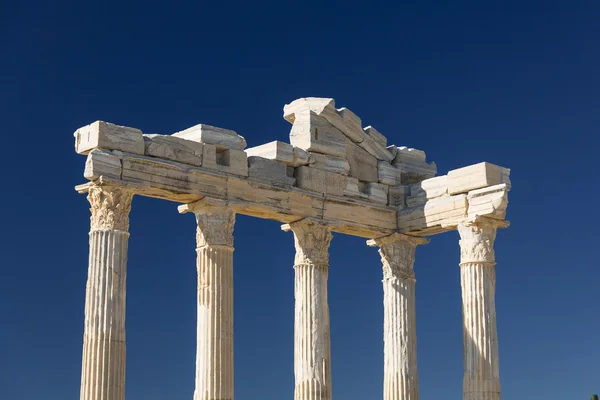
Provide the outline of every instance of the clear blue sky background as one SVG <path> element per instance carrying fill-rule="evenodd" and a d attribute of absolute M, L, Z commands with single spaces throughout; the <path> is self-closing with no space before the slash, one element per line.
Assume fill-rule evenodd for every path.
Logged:
<path fill-rule="evenodd" d="M 84 158 L 74 153 L 72 131 L 99 119 L 166 135 L 201 122 L 234 129 L 252 146 L 275 140 L 287 141 L 290 125 L 282 119 L 282 105 L 304 95 L 333 97 L 386 135 L 391 143 L 424 149 L 440 172 L 485 160 L 511 168 L 513 185 L 508 214 L 512 226 L 497 237 L 497 303 L 501 377 L 504 399 L 587 399 L 592 392 L 600 392 L 599 197 L 598 161 L 600 118 L 600 5 L 599 1 L 419 1 L 383 3 L 253 2 L 160 2 L 4 2 L 0 8 L 0 44 L 1 208 L 3 212 L 0 233 L 0 398 L 8 400 L 59 400 L 78 399 L 88 247 L 89 210 L 87 200 L 72 189 L 83 181 Z M 175 203 L 136 197 L 132 209 L 127 302 L 127 400 L 191 399 L 194 387 L 196 272 L 193 216 L 178 215 Z M 276 400 L 293 397 L 293 237 L 281 231 L 278 223 L 239 216 L 235 232 L 235 388 L 237 400 Z M 334 398 L 350 400 L 381 399 L 383 367 L 381 266 L 378 254 L 360 238 L 335 235 L 331 247 L 330 292 Z M 418 359 L 422 399 L 461 399 L 462 381 L 462 333 L 458 235 L 454 232 L 436 237 L 417 252 L 417 287 Z"/>

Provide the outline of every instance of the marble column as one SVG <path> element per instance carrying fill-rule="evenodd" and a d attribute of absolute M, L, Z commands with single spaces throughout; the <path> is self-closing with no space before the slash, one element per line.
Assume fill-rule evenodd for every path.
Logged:
<path fill-rule="evenodd" d="M 295 257 L 295 313 L 294 336 L 294 363 L 295 383 L 294 400 L 331 400 L 331 364 L 330 341 L 330 323 L 327 293 L 327 286 L 329 262 L 328 248 L 332 237 L 331 233 L 325 225 L 305 219 L 281 227 L 286 231 L 291 230 L 294 234 L 296 252 Z"/>
<path fill-rule="evenodd" d="M 415 283 L 414 266 L 416 245 L 429 243 L 428 239 L 400 234 L 394 234 L 389 236 L 367 241 L 367 245 L 379 247 L 383 268 L 384 314 L 384 385 L 383 396 L 384 400 L 418 400 L 419 396 L 418 385 L 416 320 L 415 307 Z"/>
<path fill-rule="evenodd" d="M 198 275 L 197 338 L 196 374 L 194 400 L 232 400 L 234 396 L 233 310 L 233 231 L 235 220 L 235 212 L 226 206 L 214 206 L 201 203 L 189 209 L 194 212 L 197 222 L 197 265 Z"/>
<path fill-rule="evenodd" d="M 88 277 L 86 288 L 84 335 L 81 385 L 80 400 L 123 400 L 125 395 L 125 362 L 126 356 L 125 325 L 126 293 L 126 271 L 128 240 L 129 215 L 133 193 L 117 187 L 94 186 L 89 189 L 88 200 L 91 205 L 91 228 L 89 236 L 90 247 Z"/>
<path fill-rule="evenodd" d="M 496 323 L 495 298 L 495 264 L 494 243 L 497 228 L 506 226 L 507 222 L 481 218 L 458 225 L 458 231 L 460 235 L 461 260 L 460 264 L 463 308 L 463 347 L 464 367 L 463 400 L 501 400 L 500 389 L 498 355 L 498 341 Z"/>

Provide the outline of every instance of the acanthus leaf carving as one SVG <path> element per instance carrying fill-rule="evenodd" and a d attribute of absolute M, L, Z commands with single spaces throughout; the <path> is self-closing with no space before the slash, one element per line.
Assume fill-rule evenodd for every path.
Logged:
<path fill-rule="evenodd" d="M 196 236 L 198 248 L 206 246 L 224 246 L 233 247 L 233 233 L 235 222 L 235 213 L 232 209 L 225 207 L 206 206 L 198 208 L 194 211 L 197 223 L 197 234 Z"/>
<path fill-rule="evenodd" d="M 373 246 L 378 246 L 383 268 L 384 280 L 392 279 L 415 280 L 414 265 L 416 249 L 417 245 L 429 243 L 429 239 L 418 237 L 414 237 L 401 234 L 392 234 L 392 235 L 368 241 L 368 245 Z"/>
<path fill-rule="evenodd" d="M 461 252 L 461 266 L 467 264 L 474 263 L 491 264 L 495 264 L 495 256 L 494 245 L 497 229 L 495 224 L 484 221 L 478 221 L 473 223 L 466 223 L 460 224 L 457 228 L 461 238 L 460 242 Z"/>
<path fill-rule="evenodd" d="M 90 221 L 92 230 L 119 230 L 127 232 L 129 229 L 129 216 L 133 194 L 130 190 L 109 186 L 94 186 L 89 189 L 87 198 L 91 206 L 91 216 Z"/>
<path fill-rule="evenodd" d="M 295 257 L 295 265 L 299 265 L 310 264 L 320 266 L 328 266 L 329 262 L 329 246 L 332 238 L 332 234 L 326 225 L 306 219 L 305 219 L 289 224 L 289 225 L 294 234 L 296 252 Z"/>

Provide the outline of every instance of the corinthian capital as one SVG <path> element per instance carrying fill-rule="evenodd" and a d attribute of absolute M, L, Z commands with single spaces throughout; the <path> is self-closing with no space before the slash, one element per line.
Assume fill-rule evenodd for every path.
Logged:
<path fill-rule="evenodd" d="M 428 239 L 400 234 L 391 234 L 393 235 L 367 241 L 368 246 L 379 247 L 383 269 L 384 280 L 393 278 L 414 280 L 414 266 L 416 247 L 417 245 L 430 243 Z"/>
<path fill-rule="evenodd" d="M 329 246 L 332 238 L 332 234 L 325 224 L 318 223 L 308 219 L 304 219 L 299 221 L 288 224 L 282 226 L 283 231 L 287 231 L 291 230 L 294 234 L 296 252 L 295 259 L 295 265 L 309 264 L 327 266 L 329 262 Z"/>
<path fill-rule="evenodd" d="M 491 264 L 495 266 L 495 258 L 494 245 L 497 229 L 508 226 L 508 222 L 504 221 L 495 220 L 491 218 L 479 218 L 470 221 L 466 221 L 458 225 L 457 229 L 459 233 L 461 240 L 459 241 L 461 249 L 461 266 L 466 264 L 475 263 Z"/>
<path fill-rule="evenodd" d="M 93 186 L 89 189 L 87 198 L 91 206 L 91 230 L 119 230 L 127 232 L 129 228 L 129 215 L 133 193 L 129 190 L 121 188 L 109 186 Z"/>

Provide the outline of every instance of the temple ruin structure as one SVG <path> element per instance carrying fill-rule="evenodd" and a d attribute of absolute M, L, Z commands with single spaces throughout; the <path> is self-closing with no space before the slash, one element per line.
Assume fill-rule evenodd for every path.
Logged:
<path fill-rule="evenodd" d="M 509 226 L 505 218 L 510 186 L 508 169 L 485 162 L 456 169 L 438 177 L 435 163 L 427 161 L 424 151 L 387 144 L 387 138 L 371 126 L 364 127 L 360 118 L 347 108 L 336 108 L 333 98 L 300 98 L 284 107 L 284 118 L 291 123 L 290 143 L 275 141 L 247 149 L 245 139 L 234 131 L 201 124 L 170 135 L 144 134 L 141 130 L 98 121 L 75 131 L 76 152 L 87 155 L 84 176 L 88 181 L 75 189 L 86 194 L 91 206 L 90 254 L 86 295 L 81 386 L 81 400 L 123 400 L 125 395 L 126 332 L 125 313 L 129 213 L 133 196 L 148 196 L 178 202 L 180 213 L 194 213 L 197 223 L 197 268 L 198 274 L 196 374 L 194 400 L 230 400 L 234 399 L 233 264 L 233 235 L 236 213 L 280 221 L 284 231 L 292 231 L 295 244 L 295 310 L 294 347 L 295 400 L 332 400 L 331 374 L 330 319 L 328 300 L 329 243 L 334 232 L 367 238 L 367 245 L 378 248 L 383 268 L 384 357 L 383 400 L 417 400 L 419 395 L 417 370 L 414 263 L 416 247 L 429 243 L 428 237 L 457 229 L 460 238 L 464 363 L 463 400 L 501 400 L 495 305 L 495 262 L 494 245 L 497 229 Z"/>

